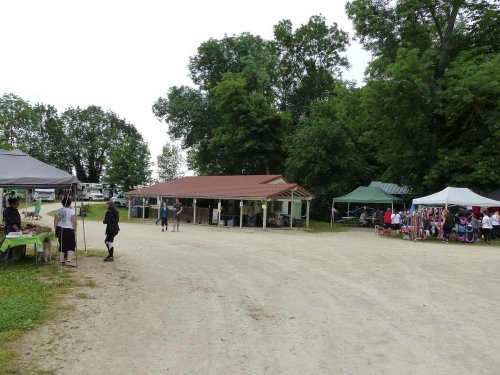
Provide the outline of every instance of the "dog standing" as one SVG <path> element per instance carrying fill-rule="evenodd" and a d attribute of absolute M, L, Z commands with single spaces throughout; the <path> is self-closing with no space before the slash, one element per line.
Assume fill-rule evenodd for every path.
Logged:
<path fill-rule="evenodd" d="M 39 262 L 43 259 L 45 263 L 46 263 L 52 260 L 52 252 L 51 254 L 52 246 L 52 242 L 49 236 L 44 239 L 43 246 L 43 252 L 38 254 L 37 253 L 38 259 Z"/>
<path fill-rule="evenodd" d="M 34 212 L 26 211 L 22 211 L 22 215 L 23 214 L 25 219 L 33 219 L 34 217 Z"/>
<path fill-rule="evenodd" d="M 41 215 L 35 211 L 31 212 L 32 211 L 22 211 L 22 215 L 23 214 L 25 219 L 41 220 Z"/>

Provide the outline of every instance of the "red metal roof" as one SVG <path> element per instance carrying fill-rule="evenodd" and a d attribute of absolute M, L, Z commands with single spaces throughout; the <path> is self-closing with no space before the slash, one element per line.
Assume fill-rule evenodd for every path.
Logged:
<path fill-rule="evenodd" d="M 197 176 L 185 177 L 158 184 L 128 192 L 125 194 L 135 196 L 160 196 L 186 198 L 242 198 L 265 199 L 277 197 L 281 195 L 289 195 L 293 191 L 297 198 L 302 197 L 311 198 L 314 196 L 303 188 L 296 184 L 289 183 L 280 175 L 242 175 L 240 176 Z"/>

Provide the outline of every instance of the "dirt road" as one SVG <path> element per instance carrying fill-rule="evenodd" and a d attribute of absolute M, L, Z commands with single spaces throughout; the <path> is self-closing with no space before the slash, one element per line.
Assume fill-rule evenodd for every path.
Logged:
<path fill-rule="evenodd" d="M 108 264 L 99 259 L 85 258 L 80 261 L 77 273 L 97 284 L 83 291 L 91 298 L 73 298 L 67 302 L 76 310 L 63 312 L 53 321 L 37 330 L 28 339 L 33 345 L 28 354 L 39 361 L 37 366 L 63 374 L 409 374 L 498 374 L 500 367 L 500 248 L 484 246 L 418 243 L 380 238 L 366 229 L 337 234 L 310 234 L 301 232 L 225 229 L 182 224 L 180 233 L 162 232 L 156 225 L 122 224 L 122 230 L 116 240 L 116 262 Z M 103 248 L 104 226 L 96 222 L 85 222 L 87 248 Z M 56 354 L 43 358 L 48 347 Z M 83 237 L 80 224 L 80 250 Z"/>

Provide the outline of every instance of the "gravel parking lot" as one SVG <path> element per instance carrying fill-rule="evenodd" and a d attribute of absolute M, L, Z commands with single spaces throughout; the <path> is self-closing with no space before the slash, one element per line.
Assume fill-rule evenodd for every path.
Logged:
<path fill-rule="evenodd" d="M 426 374 L 498 374 L 500 367 L 500 248 L 466 244 L 420 243 L 378 237 L 369 229 L 353 229 L 347 232 L 314 234 L 293 230 L 240 230 L 181 224 L 180 232 L 161 232 L 159 225 L 126 223 L 116 238 L 116 262 L 107 264 L 96 258 L 80 258 L 77 274 L 82 279 L 92 280 L 96 287 L 84 289 L 90 298 L 72 298 L 67 301 L 74 309 L 57 317 L 22 340 L 20 350 L 30 345 L 29 355 L 43 368 L 59 374 Z M 104 249 L 104 225 L 98 222 L 85 222 L 86 247 Z M 83 249 L 83 232 L 80 224 L 78 248 Z M 44 355 L 48 346 L 56 353 L 50 359 Z"/>

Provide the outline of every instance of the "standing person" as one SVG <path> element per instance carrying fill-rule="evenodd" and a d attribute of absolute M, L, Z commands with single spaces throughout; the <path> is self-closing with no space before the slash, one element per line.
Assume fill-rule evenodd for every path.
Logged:
<path fill-rule="evenodd" d="M 62 202 L 63 207 L 57 211 L 54 217 L 54 229 L 58 238 L 59 246 L 59 252 L 60 264 L 72 267 L 76 267 L 76 263 L 73 259 L 76 249 L 76 238 L 75 234 L 77 226 L 77 222 L 74 208 L 71 207 L 71 200 L 68 195 L 63 195 Z"/>
<path fill-rule="evenodd" d="M 497 240 L 500 240 L 500 216 L 499 211 L 495 211 L 493 215 L 491 217 L 492 226 L 493 228 L 492 233 L 492 237 Z"/>
<path fill-rule="evenodd" d="M 491 217 L 490 213 L 486 210 L 483 211 L 482 228 L 482 234 L 485 242 L 489 244 L 491 243 L 491 233 L 493 229 Z"/>
<path fill-rule="evenodd" d="M 174 219 L 172 232 L 176 232 L 176 228 L 178 232 L 179 231 L 180 217 L 180 215 L 183 210 L 183 206 L 181 202 L 180 202 L 178 198 L 177 197 L 173 206 L 174 212 Z"/>
<path fill-rule="evenodd" d="M 3 211 L 5 211 L 7 204 L 7 194 L 5 191 L 2 197 L 2 207 Z"/>
<path fill-rule="evenodd" d="M 160 215 L 162 230 L 163 233 L 165 230 L 168 231 L 168 221 L 169 213 L 168 202 L 165 200 L 163 200 L 160 209 Z M 165 225 L 165 229 L 163 228 Z"/>
<path fill-rule="evenodd" d="M 387 208 L 386 212 L 384 214 L 384 226 L 386 229 L 390 229 L 391 228 L 392 220 L 392 212 L 391 208 Z"/>
<path fill-rule="evenodd" d="M 20 200 L 17 198 L 8 198 L 9 207 L 5 208 L 3 215 L 4 225 L 5 223 L 4 230 L 5 236 L 11 232 L 21 232 L 21 218 L 20 214 L 18 210 Z"/>
<path fill-rule="evenodd" d="M 473 231 L 474 237 L 474 241 L 477 242 L 479 241 L 480 237 L 481 220 L 478 219 L 476 215 L 477 214 L 472 214 L 471 219 L 471 223 Z"/>
<path fill-rule="evenodd" d="M 39 219 L 41 218 L 40 214 L 42 203 L 42 201 L 40 197 L 38 197 L 35 204 L 34 215 L 35 213 L 35 218 Z"/>
<path fill-rule="evenodd" d="M 106 233 L 105 243 L 108 250 L 108 256 L 103 260 L 106 262 L 113 262 L 114 258 L 114 239 L 120 230 L 118 225 L 119 221 L 119 213 L 115 206 L 113 201 L 107 201 L 107 211 L 104 218 L 103 222 L 106 226 L 105 235 Z"/>
<path fill-rule="evenodd" d="M 397 234 L 399 234 L 399 231 L 401 226 L 400 221 L 401 223 L 401 214 L 397 211 L 391 215 L 391 219 L 392 229 L 396 231 Z"/>
<path fill-rule="evenodd" d="M 446 209 L 444 209 L 443 212 L 444 223 L 442 228 L 443 232 L 443 242 L 448 243 L 450 238 L 450 235 L 452 231 L 455 226 L 455 216 Z"/>

